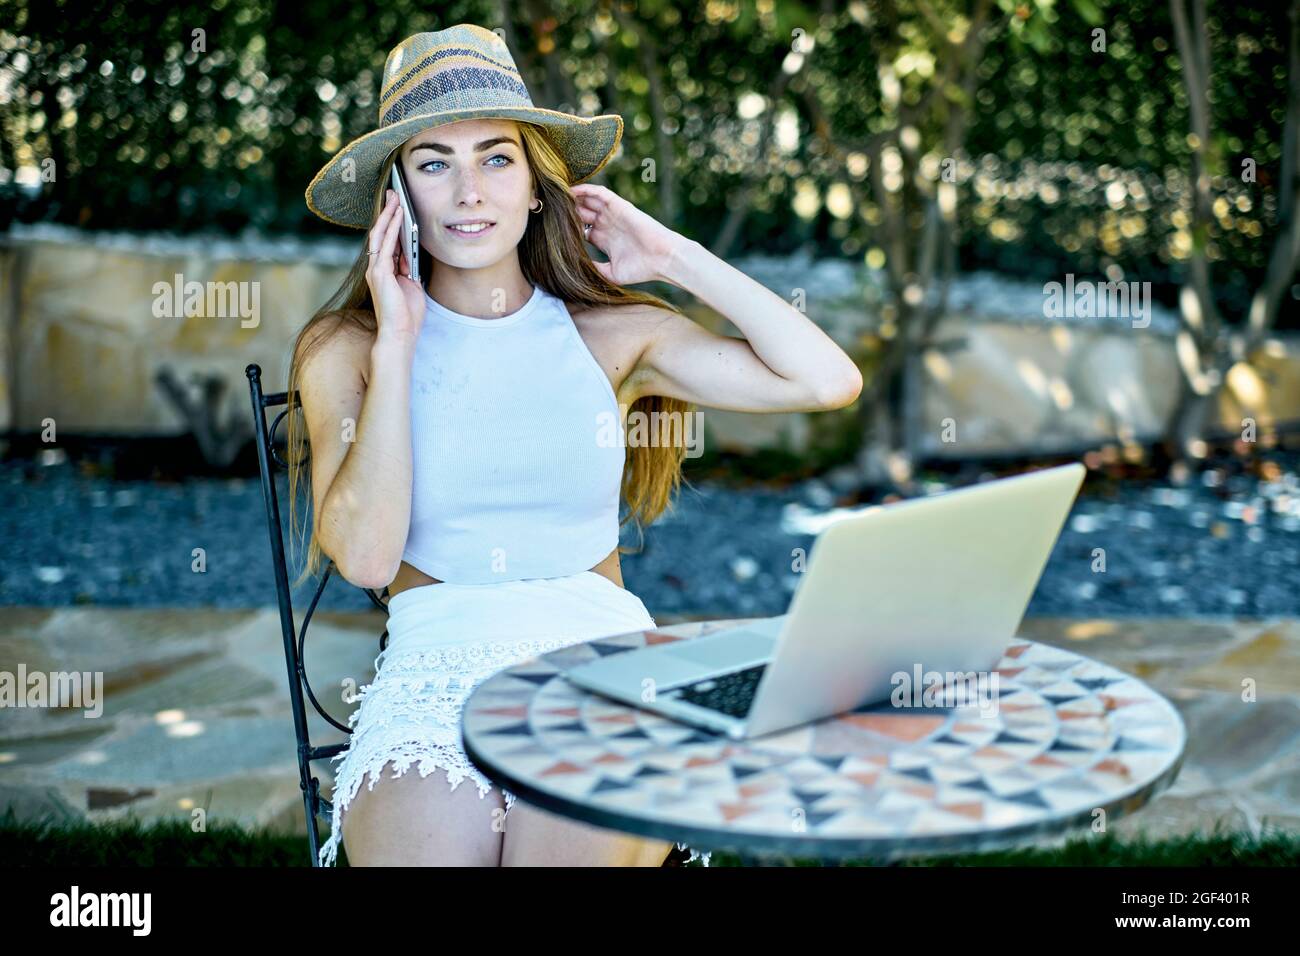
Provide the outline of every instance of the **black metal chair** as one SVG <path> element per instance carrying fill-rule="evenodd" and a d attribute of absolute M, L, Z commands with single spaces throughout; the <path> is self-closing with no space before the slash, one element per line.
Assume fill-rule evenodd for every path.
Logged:
<path fill-rule="evenodd" d="M 274 473 L 276 468 L 287 469 L 288 464 L 274 447 L 277 429 L 288 413 L 288 393 L 283 392 L 266 395 L 262 393 L 260 365 L 250 364 L 245 369 L 249 380 L 260 475 L 266 509 L 289 683 L 292 711 L 297 739 L 298 761 L 312 866 L 319 866 L 320 835 L 317 815 L 332 816 L 332 803 L 320 796 L 318 779 L 312 775 L 311 761 L 328 759 L 347 749 L 347 743 L 315 747 L 310 743 L 303 692 L 317 711 L 329 724 L 350 735 L 351 729 L 335 719 L 323 709 L 310 686 L 305 667 L 305 638 L 310 621 L 334 567 L 332 559 L 326 567 L 298 633 L 295 628 Z M 361 588 L 373 603 L 387 614 L 387 587 L 380 596 L 372 589 Z M 268 429 L 266 422 L 266 409 L 286 405 Z M 386 627 L 380 638 L 380 649 L 386 648 L 388 632 Z"/>
<path fill-rule="evenodd" d="M 296 634 L 274 474 L 276 467 L 287 470 L 288 464 L 278 453 L 274 443 L 277 430 L 288 413 L 288 392 L 263 395 L 260 366 L 252 363 L 245 368 L 249 381 L 260 475 L 266 509 L 296 736 L 301 789 L 303 796 L 312 866 L 319 866 L 320 837 L 318 815 L 332 816 L 332 802 L 320 796 L 318 779 L 312 775 L 311 762 L 317 760 L 327 760 L 347 749 L 347 743 L 312 747 L 309 738 L 303 691 L 318 713 L 330 724 L 350 735 L 352 730 L 336 720 L 322 708 L 311 688 L 306 673 L 304 654 L 307 629 L 334 566 L 332 559 L 327 565 L 306 614 L 300 631 Z M 665 867 L 681 867 L 690 855 L 675 846 L 663 863 Z M 388 590 L 386 586 L 380 596 L 372 589 L 361 588 L 379 609 L 387 613 Z M 268 429 L 266 422 L 266 409 L 286 405 Z M 380 650 L 387 646 L 388 631 L 386 627 L 380 638 Z"/>

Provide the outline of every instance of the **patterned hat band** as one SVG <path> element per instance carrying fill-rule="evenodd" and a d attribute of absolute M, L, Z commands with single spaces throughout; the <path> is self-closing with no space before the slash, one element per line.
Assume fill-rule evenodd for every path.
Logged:
<path fill-rule="evenodd" d="M 385 126 L 411 115 L 449 110 L 500 105 L 531 107 L 533 103 L 524 84 L 507 52 L 504 58 L 490 58 L 472 47 L 448 45 L 435 51 L 407 69 L 402 64 L 403 51 L 400 47 L 391 54 L 385 68 L 384 88 L 381 94 L 379 124 Z"/>
<path fill-rule="evenodd" d="M 378 175 L 389 155 L 411 137 L 431 127 L 469 119 L 502 118 L 541 125 L 569 166 L 571 186 L 589 179 L 609 162 L 621 142 L 623 120 L 613 113 L 587 117 L 535 107 L 505 42 L 495 33 L 473 24 L 458 24 L 445 30 L 411 35 L 391 51 L 386 61 L 380 99 L 378 128 L 351 141 L 318 172 L 306 189 L 306 203 L 313 213 L 330 222 L 358 229 L 370 228 Z"/>

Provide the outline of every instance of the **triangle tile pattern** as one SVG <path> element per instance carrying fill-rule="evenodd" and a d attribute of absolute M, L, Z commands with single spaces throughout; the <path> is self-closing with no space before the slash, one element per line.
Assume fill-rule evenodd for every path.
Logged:
<path fill-rule="evenodd" d="M 764 747 L 764 739 L 738 742 L 586 692 L 564 681 L 563 670 L 584 661 L 709 633 L 726 622 L 681 625 L 567 647 L 492 676 L 471 695 L 464 710 L 464 738 L 490 776 L 496 768 L 603 824 L 654 825 L 665 840 L 678 827 L 697 846 L 779 845 L 792 853 L 902 856 L 914 851 L 973 851 L 1089 825 L 1099 807 L 1113 818 L 1136 809 L 1173 781 L 1186 743 L 1186 729 L 1172 705 L 1137 678 L 1063 649 L 1017 639 L 1007 648 L 997 669 L 1001 693 L 988 713 L 975 704 L 954 707 L 894 708 L 887 702 L 824 719 L 803 736 L 802 749 Z"/>

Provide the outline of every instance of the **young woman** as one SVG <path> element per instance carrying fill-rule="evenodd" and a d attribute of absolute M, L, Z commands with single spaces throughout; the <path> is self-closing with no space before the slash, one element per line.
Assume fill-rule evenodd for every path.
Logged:
<path fill-rule="evenodd" d="M 533 107 L 504 42 L 482 27 L 464 24 L 407 38 L 387 58 L 378 127 L 338 153 L 307 188 L 308 206 L 329 221 L 367 230 L 367 243 L 340 291 L 298 334 L 288 392 L 299 391 L 310 446 L 313 529 L 304 576 L 319 569 L 323 553 L 356 586 L 389 589 L 389 641 L 351 719 L 354 735 L 336 770 L 333 828 L 320 860 L 331 864 L 343 838 L 353 865 L 661 865 L 673 845 L 579 823 L 514 800 L 471 765 L 460 746 L 459 717 L 468 693 L 499 669 L 575 642 L 656 626 L 642 602 L 622 586 L 618 529 L 632 519 L 641 529 L 663 512 L 680 480 L 684 446 L 609 443 L 600 423 L 636 412 L 689 414 L 695 404 L 752 412 L 831 409 L 851 403 L 862 387 L 857 367 L 813 322 L 774 294 L 601 186 L 579 184 L 609 162 L 622 134 L 618 116 L 584 118 Z M 746 338 L 713 335 L 658 298 L 623 286 L 665 280 L 693 293 L 734 321 Z M 421 283 L 414 281 L 398 240 L 405 223 L 388 183 L 393 163 L 400 164 L 419 226 Z M 300 479 L 305 437 L 291 415 L 291 500 Z M 610 258 L 593 263 L 583 236 Z M 479 793 L 457 787 L 468 776 Z M 629 513 L 619 522 L 620 491 Z"/>

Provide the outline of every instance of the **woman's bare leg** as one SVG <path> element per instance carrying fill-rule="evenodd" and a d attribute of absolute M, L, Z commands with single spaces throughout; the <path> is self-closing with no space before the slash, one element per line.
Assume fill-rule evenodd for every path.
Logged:
<path fill-rule="evenodd" d="M 674 843 L 648 839 L 606 828 L 601 828 L 548 812 L 517 799 L 507 815 L 501 862 L 501 866 L 629 866 L 660 867 L 674 848 Z"/>
<path fill-rule="evenodd" d="M 444 769 L 435 769 L 428 777 L 420 777 L 417 763 L 410 766 L 399 776 L 393 775 L 393 764 L 387 763 L 373 790 L 369 790 L 370 774 L 366 774 L 355 797 L 342 816 L 344 843 L 351 866 L 499 866 L 502 852 L 504 799 L 496 787 L 481 796 L 473 778 L 463 778 L 453 792 Z"/>

